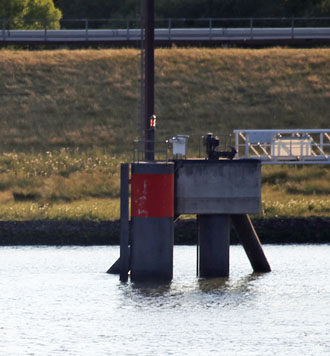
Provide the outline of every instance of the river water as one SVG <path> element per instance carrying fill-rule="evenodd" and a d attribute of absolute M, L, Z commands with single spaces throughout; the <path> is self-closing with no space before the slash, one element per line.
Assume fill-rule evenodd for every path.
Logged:
<path fill-rule="evenodd" d="M 229 279 L 200 280 L 196 278 L 196 247 L 176 246 L 174 252 L 174 280 L 168 285 L 140 285 L 120 283 L 118 277 L 104 273 L 119 255 L 119 247 L 0 247 L 0 304 L 1 312 L 0 335 L 0 355 L 12 356 L 47 355 L 217 355 L 330 355 L 330 245 L 293 245 L 285 246 L 265 245 L 264 249 L 273 271 L 266 274 L 253 274 L 247 258 L 241 246 L 231 246 L 231 274 Z"/>

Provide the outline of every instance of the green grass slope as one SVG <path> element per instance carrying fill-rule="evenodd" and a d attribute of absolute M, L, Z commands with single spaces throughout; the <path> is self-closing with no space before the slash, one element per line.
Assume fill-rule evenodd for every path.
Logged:
<path fill-rule="evenodd" d="M 329 125 L 330 78 L 330 49 L 287 49 L 276 48 L 262 50 L 240 49 L 156 49 L 155 90 L 155 111 L 158 116 L 158 136 L 162 138 L 177 132 L 202 133 L 209 131 L 226 132 L 236 128 L 322 128 Z M 123 139 L 129 144 L 137 134 L 139 111 L 140 85 L 139 51 L 130 49 L 117 50 L 45 51 L 0 51 L 1 107 L 0 119 L 2 135 L 0 146 L 1 150 L 61 147 L 107 147 L 121 152 Z"/>
<path fill-rule="evenodd" d="M 0 51 L 0 106 L 1 141 L 0 145 L 0 220 L 49 219 L 84 219 L 98 220 L 118 218 L 119 162 L 132 160 L 132 141 L 140 135 L 140 52 L 133 49 L 114 50 Z M 157 138 L 163 140 L 174 134 L 203 134 L 207 132 L 226 133 L 236 129 L 304 128 L 328 128 L 330 105 L 330 49 L 292 49 L 278 48 L 258 50 L 244 49 L 172 49 L 156 49 L 155 88 L 155 112 L 158 117 Z M 263 168 L 263 216 L 295 215 L 302 216 L 318 215 L 330 216 L 330 176 L 328 167 L 283 167 Z"/>

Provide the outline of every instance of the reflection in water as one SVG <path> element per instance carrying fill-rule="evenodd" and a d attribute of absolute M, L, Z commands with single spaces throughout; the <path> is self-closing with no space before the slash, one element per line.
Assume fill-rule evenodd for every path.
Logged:
<path fill-rule="evenodd" d="M 206 280 L 202 282 L 206 282 L 201 291 L 206 292 L 212 292 L 212 288 L 215 290 L 218 284 L 222 289 L 223 292 L 228 292 L 245 293 L 250 292 L 252 287 L 252 283 L 263 276 L 263 274 L 259 273 L 252 273 L 235 280 L 227 279 L 220 284 L 216 283 L 213 283 L 212 280 Z"/>
<path fill-rule="evenodd" d="M 262 278 L 263 274 L 251 273 L 238 279 L 224 278 L 199 279 L 196 277 L 185 282 L 183 280 L 167 283 L 147 282 L 121 283 L 120 290 L 122 294 L 122 308 L 133 302 L 136 308 L 140 309 L 142 308 L 148 310 L 162 308 L 168 308 L 172 309 L 179 308 L 185 311 L 185 309 L 216 308 L 220 305 L 225 306 L 231 305 L 234 307 L 240 304 L 245 304 L 254 298 L 254 282 L 259 279 Z"/>
<path fill-rule="evenodd" d="M 143 297 L 162 297 L 166 295 L 167 295 L 171 288 L 171 282 L 161 282 L 150 281 L 146 282 L 136 282 L 132 283 L 132 290 L 139 295 Z"/>
<path fill-rule="evenodd" d="M 207 279 L 203 278 L 197 279 L 191 285 L 189 289 L 195 289 L 200 292 L 209 294 L 223 292 L 221 293 L 232 292 L 237 292 L 245 293 L 250 291 L 251 283 L 263 276 L 263 273 L 251 273 L 233 282 L 230 278 L 213 278 Z M 133 292 L 141 296 L 148 297 L 163 297 L 172 291 L 177 290 L 180 286 L 172 282 L 150 281 L 142 281 L 144 282 L 122 283 L 122 290 L 125 294 L 129 289 L 129 293 Z M 187 289 L 187 285 L 184 285 L 182 289 Z"/>
<path fill-rule="evenodd" d="M 196 293 L 200 293 L 201 299 L 207 300 L 207 306 L 209 307 L 213 306 L 226 305 L 226 306 L 231 305 L 234 307 L 240 304 L 245 304 L 251 300 L 254 296 L 254 283 L 257 279 L 262 278 L 262 274 L 257 274 L 253 273 L 242 277 L 236 280 L 235 279 L 227 278 L 198 279 L 197 283 L 197 288 Z"/>
<path fill-rule="evenodd" d="M 171 295 L 171 288 L 172 282 L 159 282 L 146 281 L 142 282 L 136 282 L 120 283 L 120 290 L 122 294 L 122 307 L 125 308 L 129 305 L 132 306 L 132 301 L 136 309 L 145 308 L 149 310 L 156 308 L 162 307 L 164 304 L 167 305 Z"/>
<path fill-rule="evenodd" d="M 229 279 L 230 278 L 212 278 L 210 279 L 198 279 L 197 284 L 200 291 L 204 293 L 214 293 L 225 292 L 228 287 L 230 286 Z"/>

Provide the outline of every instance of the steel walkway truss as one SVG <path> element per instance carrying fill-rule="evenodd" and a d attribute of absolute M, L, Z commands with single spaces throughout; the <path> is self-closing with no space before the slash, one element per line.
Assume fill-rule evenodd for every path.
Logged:
<path fill-rule="evenodd" d="M 235 140 L 235 146 L 237 153 L 236 158 L 256 158 L 261 160 L 262 164 L 330 164 L 330 129 L 292 129 L 274 130 L 234 130 Z"/>

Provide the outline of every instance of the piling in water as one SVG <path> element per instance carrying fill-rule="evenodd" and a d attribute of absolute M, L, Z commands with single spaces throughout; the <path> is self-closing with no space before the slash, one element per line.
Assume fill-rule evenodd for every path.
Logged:
<path fill-rule="evenodd" d="M 270 272 L 271 268 L 264 253 L 264 252 L 257 234 L 249 217 L 247 214 L 231 214 L 231 220 L 234 228 L 237 233 L 238 238 L 243 246 L 252 266 L 254 272 Z"/>
<path fill-rule="evenodd" d="M 210 214 L 206 215 L 198 215 L 198 276 L 202 278 L 219 277 L 229 277 L 229 262 L 230 228 L 230 215 L 222 214 Z"/>
<path fill-rule="evenodd" d="M 173 276 L 173 255 L 174 233 L 174 164 L 170 163 L 142 162 L 142 163 L 132 163 L 131 194 L 131 222 L 132 226 L 131 233 L 131 261 L 130 265 L 132 281 L 151 280 L 171 280 Z"/>

